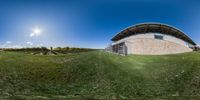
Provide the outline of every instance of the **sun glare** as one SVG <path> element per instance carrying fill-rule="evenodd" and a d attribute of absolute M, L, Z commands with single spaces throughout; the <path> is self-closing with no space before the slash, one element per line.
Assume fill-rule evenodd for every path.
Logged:
<path fill-rule="evenodd" d="M 42 32 L 43 31 L 39 28 L 37 27 L 33 29 L 32 28 L 32 33 L 30 33 L 30 37 L 39 36 Z"/>
<path fill-rule="evenodd" d="M 36 27 L 33 31 L 33 33 L 38 34 L 40 34 L 42 32 L 41 29 L 37 28 Z"/>

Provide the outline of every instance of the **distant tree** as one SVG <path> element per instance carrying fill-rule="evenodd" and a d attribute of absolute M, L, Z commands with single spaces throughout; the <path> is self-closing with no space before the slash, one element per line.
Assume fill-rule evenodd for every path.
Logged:
<path fill-rule="evenodd" d="M 54 48 L 54 50 L 62 50 L 62 48 L 61 47 L 58 47 Z"/>
<path fill-rule="evenodd" d="M 65 50 L 69 50 L 71 48 L 69 47 L 65 47 Z"/>
<path fill-rule="evenodd" d="M 53 47 L 50 47 L 51 52 L 53 49 Z"/>
<path fill-rule="evenodd" d="M 46 47 L 41 47 L 42 52 L 43 51 L 47 51 L 49 49 Z"/>

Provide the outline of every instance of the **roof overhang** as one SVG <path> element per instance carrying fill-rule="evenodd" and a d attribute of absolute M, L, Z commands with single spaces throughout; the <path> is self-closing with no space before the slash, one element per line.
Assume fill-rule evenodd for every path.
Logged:
<path fill-rule="evenodd" d="M 141 23 L 143 24 L 138 24 L 127 28 L 123 30 L 116 35 L 111 39 L 113 41 L 117 41 L 126 37 L 137 34 L 152 33 L 159 33 L 164 34 L 171 35 L 178 38 L 188 42 L 189 43 L 193 44 L 191 45 L 196 45 L 196 43 L 192 41 L 192 39 L 190 38 L 184 33 L 180 30 L 172 26 L 164 24 L 158 23 Z"/>

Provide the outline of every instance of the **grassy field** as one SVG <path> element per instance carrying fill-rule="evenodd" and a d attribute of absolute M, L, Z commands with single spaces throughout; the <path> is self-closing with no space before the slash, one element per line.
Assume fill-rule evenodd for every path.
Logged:
<path fill-rule="evenodd" d="M 37 55 L 33 55 L 21 53 L 11 52 L 0 52 L 0 99 L 14 99 L 23 100 L 27 99 L 34 100 L 39 100 L 37 99 L 45 100 L 50 98 L 54 100 L 70 98 L 87 98 L 85 99 L 93 98 L 106 99 L 104 98 L 115 99 L 121 98 L 123 99 L 127 98 L 148 97 L 163 97 L 161 98 L 170 97 L 182 96 L 186 97 L 195 96 L 200 96 L 200 53 L 196 52 L 181 54 L 161 56 L 147 56 L 137 55 L 121 56 L 101 51 L 93 51 L 82 53 L 51 56 Z"/>

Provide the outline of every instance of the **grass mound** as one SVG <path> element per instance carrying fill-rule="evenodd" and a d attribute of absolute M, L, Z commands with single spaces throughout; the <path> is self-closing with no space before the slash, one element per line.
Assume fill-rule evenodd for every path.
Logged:
<path fill-rule="evenodd" d="M 0 93 L 2 97 L 13 96 L 30 96 L 28 97 L 36 96 L 55 97 L 59 96 L 63 96 L 63 98 L 111 98 L 115 99 L 120 98 L 130 98 L 143 96 L 148 97 L 182 96 L 200 96 L 200 54 L 196 52 L 191 53 L 179 54 L 175 55 L 155 56 L 145 56 L 137 55 L 121 56 L 99 51 L 94 51 L 92 52 L 88 52 L 75 54 L 71 54 L 52 56 L 33 55 L 21 53 L 9 52 L 4 52 L 0 54 Z"/>

